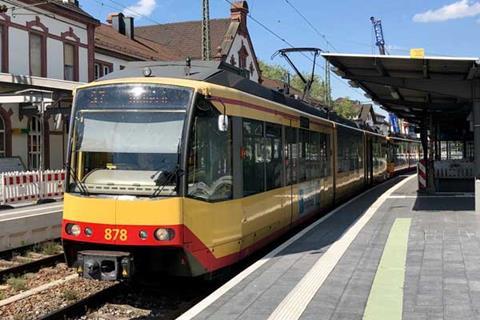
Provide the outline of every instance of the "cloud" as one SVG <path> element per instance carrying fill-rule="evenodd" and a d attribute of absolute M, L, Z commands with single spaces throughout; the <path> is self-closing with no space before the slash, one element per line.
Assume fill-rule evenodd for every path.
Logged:
<path fill-rule="evenodd" d="M 472 17 L 476 16 L 480 14 L 480 2 L 473 2 L 469 0 L 461 0 L 434 10 L 429 10 L 425 12 L 416 14 L 414 15 L 413 20 L 415 22 L 425 23 L 434 22 L 440 22 L 455 19 L 459 19 L 467 17 Z"/>
<path fill-rule="evenodd" d="M 135 4 L 126 8 L 123 12 L 126 16 L 130 16 L 138 18 L 144 16 L 150 16 L 153 12 L 156 6 L 156 0 L 140 0 Z"/>

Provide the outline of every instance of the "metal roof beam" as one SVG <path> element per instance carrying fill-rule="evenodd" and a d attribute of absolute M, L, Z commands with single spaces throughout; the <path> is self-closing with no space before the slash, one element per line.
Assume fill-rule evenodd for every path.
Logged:
<path fill-rule="evenodd" d="M 382 76 L 388 76 L 388 72 L 386 70 L 383 64 L 380 59 L 375 59 L 374 62 L 374 66 L 381 77 Z"/>
<path fill-rule="evenodd" d="M 423 76 L 425 79 L 429 79 L 430 77 L 429 66 L 429 62 L 428 60 L 424 60 L 423 67 Z"/>
<path fill-rule="evenodd" d="M 466 78 L 467 80 L 471 80 L 477 77 L 478 71 L 478 67 L 476 62 L 474 62 L 470 68 Z"/>
<path fill-rule="evenodd" d="M 446 95 L 468 99 L 472 99 L 471 90 L 471 82 L 466 80 L 446 81 L 439 79 L 422 79 L 400 78 L 393 77 L 371 76 L 349 76 L 350 80 L 355 80 L 360 83 L 365 82 L 379 85 L 395 87 L 401 89 L 405 89 L 428 93 L 433 93 L 441 95 Z"/>
<path fill-rule="evenodd" d="M 457 109 L 465 105 L 463 104 L 458 104 L 452 103 L 448 104 L 442 103 L 435 103 L 419 102 L 405 101 L 390 99 L 381 98 L 376 101 L 382 104 L 394 105 L 399 106 L 404 106 L 412 108 L 420 108 L 424 109 L 428 108 L 437 109 Z"/>

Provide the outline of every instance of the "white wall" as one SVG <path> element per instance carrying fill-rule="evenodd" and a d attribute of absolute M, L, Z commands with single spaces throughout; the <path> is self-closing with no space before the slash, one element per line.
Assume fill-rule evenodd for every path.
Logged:
<path fill-rule="evenodd" d="M 66 138 L 66 132 L 62 135 L 54 134 L 50 134 L 49 152 L 50 164 L 46 169 L 62 169 L 64 164 L 65 155 L 64 153 L 66 145 L 65 146 Z M 27 167 L 28 165 L 28 135 L 25 133 L 12 133 L 12 156 L 19 156 Z M 23 117 L 21 121 L 19 118 L 19 104 L 2 104 L 1 107 L 6 111 L 12 110 L 13 112 L 10 118 L 12 129 L 28 129 L 28 117 Z M 49 120 L 49 125 L 50 131 L 54 131 L 54 120 L 52 116 Z"/>
<path fill-rule="evenodd" d="M 253 75 L 251 75 L 250 79 L 254 81 L 258 82 L 259 78 L 259 73 L 254 62 L 253 61 L 253 56 L 252 49 L 250 46 L 247 38 L 241 35 L 237 34 L 234 40 L 230 50 L 227 56 L 226 62 L 229 63 L 232 56 L 232 54 L 236 61 L 236 65 L 238 68 L 239 58 L 238 53 L 241 48 L 242 44 L 242 40 L 248 54 L 246 61 L 246 66 L 249 71 L 250 62 L 251 63 L 253 63 L 254 69 Z"/>
<path fill-rule="evenodd" d="M 22 14 L 22 15 L 11 16 L 9 10 L 7 14 L 9 15 L 12 23 L 19 24 L 26 27 L 27 22 L 34 20 L 38 16 L 41 23 L 45 25 L 48 29 L 49 34 L 59 37 L 71 27 L 78 38 L 79 36 L 81 44 L 88 45 L 88 33 L 85 24 L 56 15 L 52 18 L 44 15 L 38 15 L 38 13 L 31 10 L 35 10 L 47 13 L 37 8 L 33 9 L 22 9 Z M 9 27 L 9 73 L 17 75 L 29 75 L 29 42 L 28 31 L 17 28 L 13 25 Z M 47 39 L 47 77 L 64 80 L 63 67 L 63 41 L 49 37 Z M 84 47 L 79 47 L 79 80 L 83 82 L 88 82 L 88 50 Z M 4 4 L 9 7 L 12 5 L 0 0 L 0 4 Z M 41 30 L 39 27 L 33 27 L 37 30 Z M 24 13 L 32 13 L 30 14 L 23 14 Z"/>
<path fill-rule="evenodd" d="M 111 63 L 113 64 L 113 71 L 119 71 L 121 65 L 126 66 L 129 61 L 127 60 L 120 59 L 115 57 L 107 56 L 107 55 L 96 52 L 95 53 L 95 59 Z"/>
<path fill-rule="evenodd" d="M 28 166 L 28 157 L 27 159 L 28 153 L 27 134 L 16 134 L 12 133 L 12 156 L 20 156 L 25 165 Z M 19 104 L 3 104 L 2 107 L 8 112 L 10 108 L 13 112 L 10 118 L 11 122 L 11 129 L 20 128 L 28 128 L 28 120 L 25 116 L 21 121 L 19 118 Z"/>

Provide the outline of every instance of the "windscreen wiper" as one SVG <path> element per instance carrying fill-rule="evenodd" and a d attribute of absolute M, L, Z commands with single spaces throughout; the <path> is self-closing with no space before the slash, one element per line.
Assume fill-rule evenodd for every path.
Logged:
<path fill-rule="evenodd" d="M 80 191 L 80 194 L 85 195 L 89 195 L 87 187 L 78 179 L 77 173 L 74 168 L 67 163 L 65 163 L 65 168 L 70 171 L 69 172 Z"/>
<path fill-rule="evenodd" d="M 183 174 L 183 169 L 182 171 L 178 165 L 174 168 L 174 170 L 170 172 L 166 171 L 162 171 L 159 173 L 159 177 L 155 180 L 157 187 L 152 194 L 151 197 L 156 197 L 161 194 L 164 188 L 171 182 L 176 178 Z M 160 179 L 164 176 L 166 177 L 161 182 Z M 152 177 L 152 178 L 156 176 L 157 174 L 156 172 Z"/>

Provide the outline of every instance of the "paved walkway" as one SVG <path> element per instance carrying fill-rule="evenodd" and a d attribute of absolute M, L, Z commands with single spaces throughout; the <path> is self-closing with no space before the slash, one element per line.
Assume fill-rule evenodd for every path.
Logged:
<path fill-rule="evenodd" d="M 474 214 L 474 199 L 472 195 L 416 196 L 417 183 L 415 177 L 408 178 L 400 177 L 380 185 L 334 212 L 309 228 L 293 240 L 257 262 L 182 316 L 183 319 L 368 319 L 480 319 L 480 215 Z"/>

